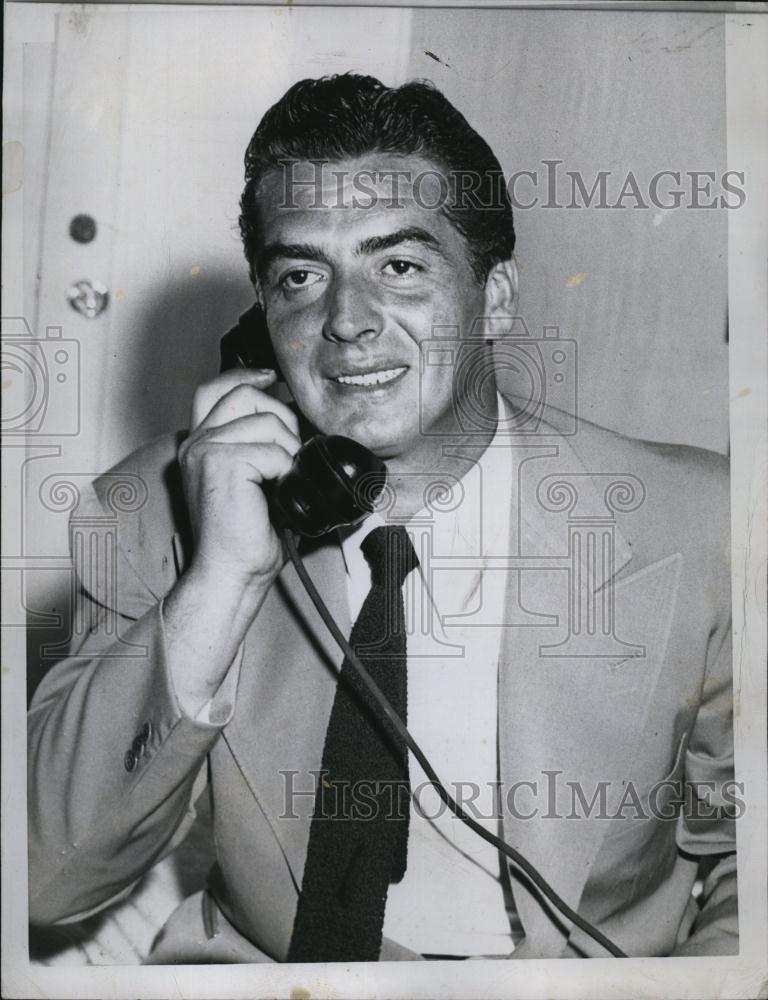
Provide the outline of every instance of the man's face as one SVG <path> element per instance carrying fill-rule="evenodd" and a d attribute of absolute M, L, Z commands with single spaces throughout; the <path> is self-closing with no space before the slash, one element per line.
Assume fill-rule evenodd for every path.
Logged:
<path fill-rule="evenodd" d="M 259 198 L 260 251 L 255 265 L 275 353 L 298 407 L 318 430 L 354 438 L 384 458 L 406 458 L 423 447 L 425 435 L 434 442 L 457 429 L 453 370 L 450 365 L 421 366 L 421 344 L 434 335 L 434 327 L 455 326 L 466 336 L 476 318 L 483 316 L 487 296 L 472 274 L 466 242 L 438 209 L 430 208 L 439 198 L 438 181 L 423 176 L 435 166 L 417 157 L 375 154 L 326 166 L 322 172 L 309 164 L 293 165 L 294 180 L 317 180 L 318 186 L 291 186 L 286 200 L 286 175 L 278 171 L 265 176 Z M 381 173 L 390 170 L 410 173 L 395 186 L 396 200 L 392 200 L 393 182 Z M 421 175 L 422 182 L 414 188 L 413 179 Z"/>

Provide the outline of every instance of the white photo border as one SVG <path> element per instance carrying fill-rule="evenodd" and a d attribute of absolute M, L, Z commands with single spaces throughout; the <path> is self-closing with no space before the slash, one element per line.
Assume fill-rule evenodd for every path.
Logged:
<path fill-rule="evenodd" d="M 767 810 L 766 687 L 766 567 L 768 556 L 766 501 L 768 401 L 768 284 L 765 279 L 768 256 L 768 189 L 764 182 L 768 160 L 768 138 L 762 125 L 768 106 L 768 21 L 766 4 L 518 4 L 492 6 L 627 9 L 729 10 L 725 15 L 728 166 L 746 171 L 750 211 L 729 213 L 730 420 L 732 473 L 732 563 L 737 776 L 745 782 L 748 808 L 737 825 L 741 954 L 737 957 L 682 959 L 572 960 L 396 963 L 287 966 L 283 965 L 65 968 L 29 966 L 27 935 L 26 734 L 25 642 L 21 629 L 3 629 L 2 768 L 2 994 L 7 997 L 154 998 L 325 997 L 494 998 L 680 998 L 768 996 Z M 4 92 L 5 142 L 17 138 L 21 115 L 21 46 L 40 30 L 33 2 L 6 4 Z M 18 249 L 22 230 L 21 199 L 3 195 L 4 315 L 22 315 Z M 3 483 L 4 531 L 13 532 L 17 483 Z M 460 6 L 450 2 L 409 6 Z M 13 596 L 3 589 L 4 606 Z"/>

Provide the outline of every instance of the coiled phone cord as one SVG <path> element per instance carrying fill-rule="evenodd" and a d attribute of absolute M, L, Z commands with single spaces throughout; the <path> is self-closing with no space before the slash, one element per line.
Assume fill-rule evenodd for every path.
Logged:
<path fill-rule="evenodd" d="M 321 617 L 343 652 L 355 668 L 374 699 L 417 760 L 442 800 L 454 814 L 476 833 L 513 861 L 528 877 L 565 918 L 583 931 L 615 957 L 629 957 L 606 936 L 571 908 L 550 886 L 534 867 L 514 848 L 484 828 L 463 810 L 445 788 L 423 752 L 384 695 L 369 674 L 336 623 L 305 568 L 290 529 L 283 529 L 282 536 L 288 554 L 307 592 Z"/>

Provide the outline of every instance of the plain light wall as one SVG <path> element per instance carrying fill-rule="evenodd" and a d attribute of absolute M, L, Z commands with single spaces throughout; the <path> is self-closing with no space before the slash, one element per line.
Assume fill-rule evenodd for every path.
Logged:
<path fill-rule="evenodd" d="M 520 170 L 538 172 L 538 188 L 522 176 L 515 189 L 522 205 L 539 195 L 540 205 L 514 212 L 521 286 L 519 311 L 533 335 L 541 336 L 544 326 L 559 326 L 562 337 L 576 339 L 579 359 L 579 411 L 589 419 L 632 436 L 691 444 L 726 452 L 728 447 L 727 290 L 727 208 L 691 208 L 690 180 L 680 186 L 689 190 L 680 209 L 663 211 L 651 205 L 647 187 L 657 172 L 713 171 L 718 178 L 704 204 L 724 193 L 719 181 L 726 169 L 724 18 L 722 14 L 606 11 L 456 10 L 448 16 L 421 9 L 415 13 L 409 75 L 430 78 L 454 102 L 495 151 L 508 178 Z M 567 205 L 572 199 L 567 171 L 580 171 L 588 192 L 600 171 L 609 171 L 606 203 L 615 203 L 631 170 L 649 208 L 634 209 L 637 199 L 626 197 L 622 208 L 547 208 L 546 161 L 558 160 L 558 203 Z M 667 204 L 674 181 L 665 177 L 657 188 Z"/>

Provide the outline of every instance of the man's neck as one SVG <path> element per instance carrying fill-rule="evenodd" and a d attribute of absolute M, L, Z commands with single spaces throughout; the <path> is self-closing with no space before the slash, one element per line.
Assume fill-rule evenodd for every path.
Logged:
<path fill-rule="evenodd" d="M 489 412 L 483 426 L 463 432 L 423 435 L 406 456 L 388 459 L 388 485 L 395 494 L 398 518 L 409 519 L 425 506 L 425 489 L 432 480 L 436 483 L 462 479 L 485 452 L 496 434 L 499 419 L 498 398 L 494 397 L 493 414 Z"/>

